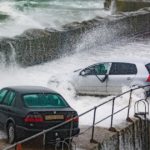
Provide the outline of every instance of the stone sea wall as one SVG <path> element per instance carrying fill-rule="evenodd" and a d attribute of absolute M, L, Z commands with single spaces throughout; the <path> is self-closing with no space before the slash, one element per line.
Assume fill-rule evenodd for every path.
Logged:
<path fill-rule="evenodd" d="M 99 126 L 95 127 L 94 132 L 93 141 L 92 143 L 90 142 L 92 137 L 92 129 L 88 130 L 89 131 L 84 132 L 87 127 L 81 126 L 81 133 L 83 132 L 83 134 L 81 134 L 78 137 L 74 138 L 74 141 L 79 149 L 92 150 L 149 150 L 150 148 L 150 121 L 147 122 L 147 124 L 145 124 L 145 120 L 142 119 L 138 117 L 139 118 L 134 118 L 136 117 L 132 118 L 132 122 L 129 122 L 125 121 L 120 124 L 116 126 L 114 126 L 116 130 L 115 132 L 109 131 L 109 129 L 108 128 L 104 128 Z"/>
<path fill-rule="evenodd" d="M 111 3 L 112 1 L 116 1 L 116 5 L 117 11 L 125 11 L 123 12 L 130 11 L 135 11 L 145 7 L 150 7 L 150 1 L 148 0 L 105 0 L 104 5 L 105 9 L 110 9 L 111 7 Z"/>
<path fill-rule="evenodd" d="M 118 39 L 125 36 L 129 37 L 146 32 L 150 32 L 150 10 L 149 8 L 142 10 L 136 12 L 128 13 L 128 15 L 120 15 L 112 16 L 105 18 L 97 17 L 93 19 L 88 21 L 84 21 L 80 23 L 78 22 L 74 22 L 70 24 L 63 26 L 62 30 L 47 29 L 41 30 L 43 29 L 31 29 L 26 31 L 20 35 L 13 38 L 2 38 L 1 36 L 0 43 L 0 59 L 8 65 L 12 63 L 12 59 L 13 57 L 18 65 L 25 66 L 29 66 L 38 64 L 53 60 L 60 57 L 65 54 L 69 54 L 74 52 L 78 45 L 82 44 L 83 49 L 90 49 L 95 43 L 99 46 Z"/>
<path fill-rule="evenodd" d="M 136 119 L 132 122 L 134 123 L 129 123 L 127 124 L 119 130 L 118 131 L 118 132 L 111 137 L 107 139 L 103 140 L 103 142 L 101 143 L 99 143 L 99 150 L 146 150 L 148 145 L 145 145 L 149 143 L 147 142 L 146 144 L 145 135 L 145 130 L 144 121 L 142 120 Z"/>

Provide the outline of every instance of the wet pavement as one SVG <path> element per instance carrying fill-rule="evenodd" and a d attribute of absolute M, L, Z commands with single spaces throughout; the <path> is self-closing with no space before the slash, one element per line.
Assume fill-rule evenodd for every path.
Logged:
<path fill-rule="evenodd" d="M 68 145 L 66 145 L 63 147 L 61 147 L 61 144 L 58 144 L 58 146 L 53 145 L 49 145 L 45 147 L 43 145 L 43 137 L 39 137 L 23 144 L 22 145 L 22 150 L 90 150 L 94 149 L 99 146 L 98 145 L 97 143 L 90 143 L 92 133 L 92 129 L 86 130 L 89 126 L 83 126 L 81 129 L 80 135 L 78 137 L 74 137 L 71 148 L 70 146 L 69 148 Z M 101 142 L 106 138 L 108 138 L 108 136 L 113 136 L 111 135 L 116 134 L 107 130 L 109 129 L 98 127 L 96 127 L 95 130 L 94 139 L 95 139 L 100 142 L 101 140 Z M 1 140 L 0 141 L 0 150 L 2 150 L 8 146 L 7 140 L 3 139 Z M 15 150 L 15 148 L 11 149 L 9 150 Z"/>

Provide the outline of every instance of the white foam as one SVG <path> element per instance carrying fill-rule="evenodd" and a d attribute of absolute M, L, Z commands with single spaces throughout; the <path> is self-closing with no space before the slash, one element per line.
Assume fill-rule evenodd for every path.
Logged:
<path fill-rule="evenodd" d="M 101 1 L 95 0 L 97 1 L 73 1 L 63 0 L 65 1 L 57 0 L 51 0 L 42 2 L 28 1 L 11 1 L 8 0 L 4 1 L 0 1 L 0 11 L 10 16 L 7 20 L 0 22 L 0 36 L 10 37 L 21 34 L 24 31 L 31 28 L 41 28 L 39 29 L 48 28 L 52 28 L 59 29 L 64 25 L 71 22 L 78 21 L 80 22 L 84 20 L 88 20 L 93 18 L 97 16 L 101 16 L 106 17 L 109 13 L 103 9 L 103 0 Z M 32 5 L 36 5 L 33 8 Z"/>
<path fill-rule="evenodd" d="M 3 64 L 1 67 L 0 72 L 0 89 L 7 86 L 18 85 L 39 85 L 49 87 L 63 95 L 70 105 L 77 110 L 79 114 L 80 114 L 87 110 L 92 108 L 97 105 L 113 97 L 112 96 L 104 97 L 81 96 L 77 96 L 73 87 L 70 82 L 72 79 L 73 71 L 87 66 L 96 63 L 103 61 L 107 61 L 111 57 L 117 60 L 123 58 L 134 58 L 141 59 L 141 57 L 145 58 L 145 59 L 150 57 L 149 49 L 150 45 L 150 40 L 145 41 L 141 41 L 133 42 L 128 43 L 124 41 L 123 43 L 119 42 L 113 43 L 110 45 L 101 46 L 101 47 L 96 46 L 90 50 L 86 51 L 82 46 L 82 49 L 76 50 L 76 53 L 72 55 L 63 57 L 59 59 L 44 64 L 31 67 L 23 68 L 16 66 L 11 66 L 10 68 L 6 68 Z M 111 113 L 111 102 L 97 110 L 97 114 L 99 114 L 96 119 L 96 122 Z M 116 101 L 115 110 L 117 110 L 128 104 L 129 95 L 128 94 L 120 98 Z M 80 118 L 80 124 L 92 125 L 93 112 L 92 112 Z M 127 111 L 126 109 L 114 117 L 114 123 L 115 125 L 120 123 L 126 119 Z M 110 125 L 110 119 L 109 119 L 99 125 L 107 127 L 111 126 Z M 142 95 L 138 95 L 139 92 L 134 94 L 134 99 L 138 99 L 142 97 Z M 128 89 L 128 87 L 124 87 L 123 90 L 124 91 Z M 132 108 L 131 113 L 132 117 L 134 112 Z M 93 42 L 92 40 L 88 42 Z M 82 37 L 85 39 L 86 37 Z"/>

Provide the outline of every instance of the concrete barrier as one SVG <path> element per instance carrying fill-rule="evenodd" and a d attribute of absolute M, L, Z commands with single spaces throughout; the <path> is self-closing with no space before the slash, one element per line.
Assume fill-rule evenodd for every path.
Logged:
<path fill-rule="evenodd" d="M 106 128 L 96 127 L 95 129 L 95 133 L 94 140 L 96 141 L 95 143 L 91 143 L 89 142 L 91 137 L 91 132 L 90 130 L 84 134 L 82 136 L 82 134 L 77 138 L 75 140 L 76 146 L 82 149 L 91 150 L 146 150 L 146 144 L 150 144 L 145 142 L 145 130 L 144 121 L 136 118 L 132 118 L 133 120 L 133 122 L 132 123 L 124 122 L 119 126 L 119 124 L 116 128 L 117 132 L 111 132 L 107 129 Z"/>
<path fill-rule="evenodd" d="M 117 11 L 124 11 L 122 12 L 129 11 L 135 11 L 141 9 L 141 8 L 150 7 L 150 1 L 148 0 L 105 0 L 104 5 L 105 9 L 110 9 L 111 7 L 111 3 L 114 1 L 116 1 L 116 5 Z"/>

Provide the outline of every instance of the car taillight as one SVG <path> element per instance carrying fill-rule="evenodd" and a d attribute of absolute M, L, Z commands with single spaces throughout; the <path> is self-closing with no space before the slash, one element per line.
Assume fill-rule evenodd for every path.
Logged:
<path fill-rule="evenodd" d="M 32 123 L 39 122 L 43 122 L 44 121 L 42 116 L 38 114 L 39 115 L 35 114 L 29 114 L 29 116 L 28 114 L 24 120 L 26 123 Z"/>
<path fill-rule="evenodd" d="M 73 118 L 74 118 L 73 120 L 73 122 L 79 122 L 79 117 L 77 115 L 75 118 L 73 117 L 66 117 L 65 120 L 66 121 L 71 120 Z M 70 122 L 71 122 L 72 121 L 70 121 Z"/>
<path fill-rule="evenodd" d="M 149 75 L 146 81 L 146 82 L 150 82 L 150 75 Z"/>

